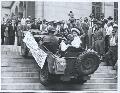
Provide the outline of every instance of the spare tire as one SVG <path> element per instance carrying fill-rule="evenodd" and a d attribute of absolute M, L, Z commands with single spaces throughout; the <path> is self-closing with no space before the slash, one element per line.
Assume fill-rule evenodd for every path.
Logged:
<path fill-rule="evenodd" d="M 79 75 L 89 75 L 95 72 L 99 66 L 100 62 L 100 60 L 98 56 L 95 52 L 85 51 L 81 54 L 80 54 L 77 60 L 75 67 Z"/>

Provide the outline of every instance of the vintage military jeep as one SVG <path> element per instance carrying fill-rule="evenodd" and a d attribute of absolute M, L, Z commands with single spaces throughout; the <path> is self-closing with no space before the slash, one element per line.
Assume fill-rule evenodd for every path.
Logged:
<path fill-rule="evenodd" d="M 58 50 L 56 54 L 54 54 L 47 49 L 44 45 L 40 45 L 40 47 L 43 51 L 47 53 L 48 55 L 46 59 L 45 63 L 42 69 L 40 67 L 40 75 L 39 73 L 41 83 L 44 85 L 46 85 L 50 82 L 52 81 L 59 80 L 66 81 L 75 80 L 82 82 L 86 81 L 86 80 L 90 79 L 89 75 L 95 72 L 99 66 L 100 62 L 99 58 L 96 52 L 91 50 L 89 50 L 79 49 L 74 51 L 74 49 L 68 49 L 71 51 L 66 51 L 65 50 L 64 55 L 61 56 L 61 52 L 58 48 Z M 21 47 L 21 51 L 23 56 L 27 56 L 29 49 L 28 50 L 25 44 L 26 43 L 23 43 Z M 36 36 L 34 35 L 36 41 L 39 42 L 40 38 L 44 37 L 44 35 L 40 35 Z"/>
<path fill-rule="evenodd" d="M 97 56 L 96 52 L 91 51 L 87 50 L 83 50 L 82 52 L 78 51 L 79 52 L 66 52 L 64 56 L 64 57 L 57 56 L 53 54 L 50 52 L 48 52 L 48 56 L 45 63 L 43 68 L 40 71 L 40 80 L 42 84 L 46 85 L 51 81 L 53 81 L 61 79 L 63 81 L 68 81 L 73 80 L 78 82 L 78 81 L 83 83 L 84 82 L 90 79 L 90 76 L 89 75 L 94 73 L 97 69 L 99 67 L 100 61 L 98 55 Z"/>

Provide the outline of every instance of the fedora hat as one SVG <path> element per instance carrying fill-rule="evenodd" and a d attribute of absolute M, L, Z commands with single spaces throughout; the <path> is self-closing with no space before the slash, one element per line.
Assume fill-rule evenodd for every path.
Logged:
<path fill-rule="evenodd" d="M 93 17 L 94 15 L 92 12 L 89 16 L 89 17 Z"/>
<path fill-rule="evenodd" d="M 106 19 L 110 20 L 113 20 L 112 16 L 110 16 Z"/>

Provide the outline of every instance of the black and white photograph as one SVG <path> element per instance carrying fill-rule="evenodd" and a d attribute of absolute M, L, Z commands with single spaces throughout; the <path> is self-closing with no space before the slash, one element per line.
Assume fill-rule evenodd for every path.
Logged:
<path fill-rule="evenodd" d="M 93 93 L 100 93 L 112 91 L 117 93 L 118 89 L 118 2 L 105 2 L 105 0 L 101 2 L 90 2 L 52 1 L 48 1 L 44 0 L 40 1 L 7 1 L 3 0 L 5 1 L 1 1 L 1 91 L 24 91 L 28 92 L 35 91 L 63 92 L 80 91 L 87 92 L 96 91 Z"/>

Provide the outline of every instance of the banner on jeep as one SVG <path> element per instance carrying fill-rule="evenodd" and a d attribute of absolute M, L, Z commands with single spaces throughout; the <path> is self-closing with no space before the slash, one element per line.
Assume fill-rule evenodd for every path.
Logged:
<path fill-rule="evenodd" d="M 32 55 L 40 67 L 42 68 L 45 62 L 47 55 L 43 50 L 39 48 L 37 43 L 34 38 L 32 34 L 28 31 L 25 35 L 24 40 L 23 38 L 23 42 L 25 42 L 26 46 L 29 48 L 31 53 L 32 53 Z"/>

